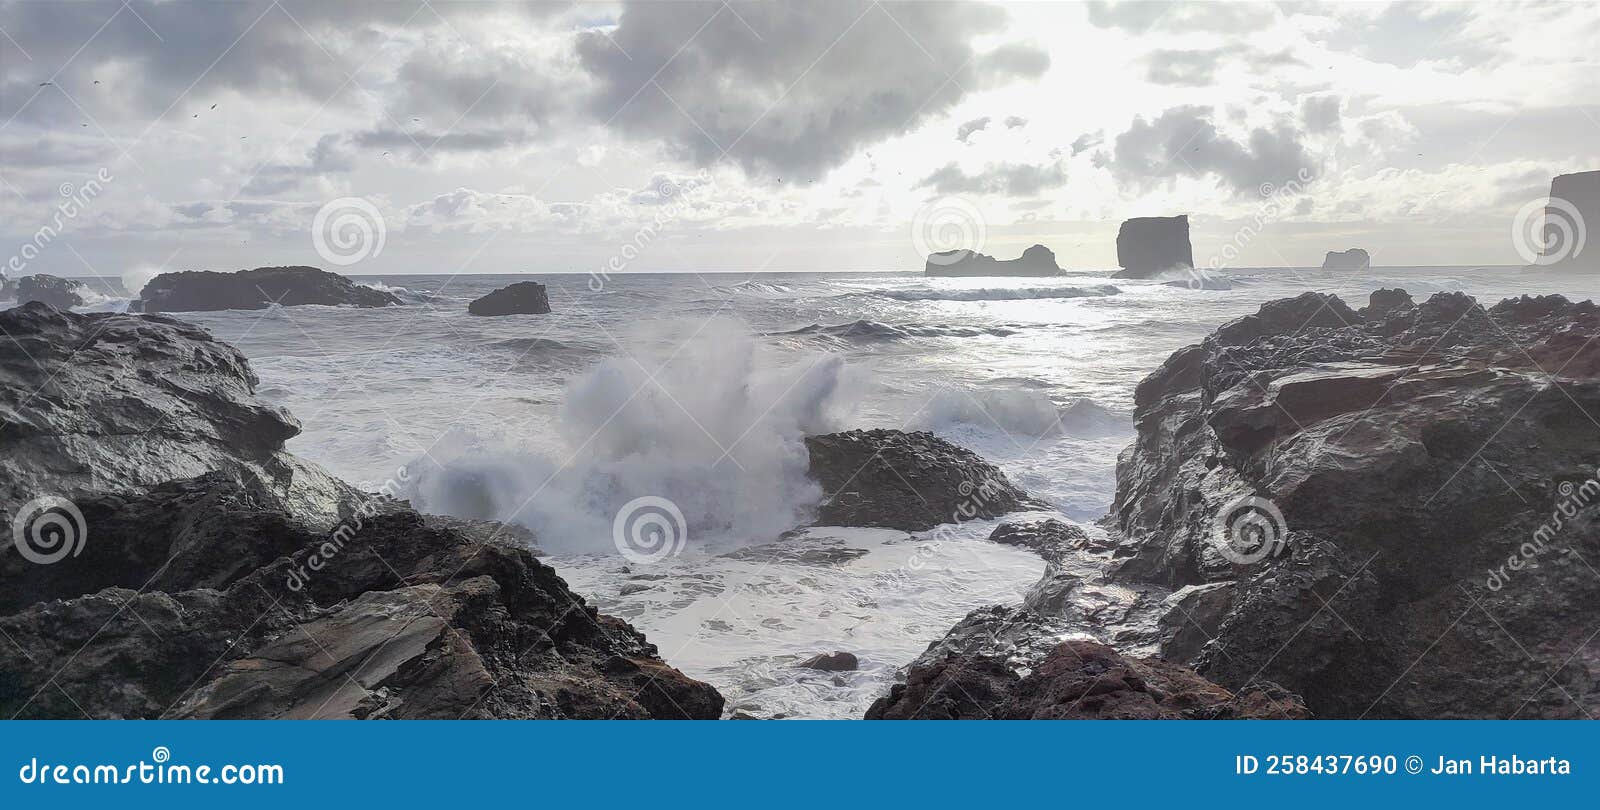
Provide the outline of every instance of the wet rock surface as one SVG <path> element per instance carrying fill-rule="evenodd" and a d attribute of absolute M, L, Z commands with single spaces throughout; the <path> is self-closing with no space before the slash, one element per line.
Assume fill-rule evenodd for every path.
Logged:
<path fill-rule="evenodd" d="M 171 312 L 264 309 L 271 305 L 292 306 L 313 304 L 364 307 L 382 307 L 402 304 L 401 300 L 391 293 L 357 284 L 342 276 L 313 267 L 294 266 L 290 267 L 266 267 L 234 272 L 186 271 L 160 274 L 148 282 L 131 309 L 148 313 Z"/>
<path fill-rule="evenodd" d="M 0 490 L 5 520 L 65 512 L 21 514 L 22 504 L 45 494 L 69 498 L 78 522 L 40 525 L 38 554 L 68 551 L 45 565 L 8 543 L 0 553 L 0 628 L 9 641 L 0 652 L 0 716 L 31 718 L 303 718 L 717 718 L 724 702 L 716 690 L 667 666 L 644 637 L 623 621 L 598 613 L 537 558 L 525 529 L 416 514 L 403 503 L 360 494 L 281 449 L 298 427 L 289 415 L 254 398 L 255 376 L 240 353 L 191 325 L 159 316 L 76 315 L 34 303 L 0 314 L 0 372 L 8 384 L 0 389 Z"/>
<path fill-rule="evenodd" d="M 85 303 L 81 293 L 85 288 L 83 282 L 40 274 L 27 276 L 18 279 L 15 286 L 16 300 L 19 305 L 37 301 L 47 304 L 58 310 L 65 310 L 80 306 Z"/>
<path fill-rule="evenodd" d="M 928 433 L 879 429 L 808 436 L 805 440 L 810 459 L 810 475 L 821 484 L 825 497 L 818 510 L 817 523 L 823 525 L 894 528 L 909 531 L 919 531 L 976 518 L 991 518 L 1038 505 L 1023 491 L 1009 482 L 1001 471 L 972 452 Z"/>
<path fill-rule="evenodd" d="M 536 282 L 526 281 L 512 284 L 494 291 L 470 302 L 468 306 L 469 314 L 479 316 L 497 316 L 521 314 L 548 314 L 550 309 L 545 285 Z"/>
<path fill-rule="evenodd" d="M 1440 293 L 1417 305 L 1401 290 L 1380 290 L 1359 313 L 1334 297 L 1311 293 L 1270 303 L 1173 356 L 1138 387 L 1136 411 L 1137 439 L 1119 460 L 1117 497 L 1107 523 L 1120 539 L 1115 566 L 1118 581 L 1178 588 L 1159 639 L 1163 653 L 1230 689 L 1265 678 L 1303 696 L 1311 710 L 1324 717 L 1584 717 L 1600 708 L 1600 648 L 1589 635 L 1600 615 L 1600 535 L 1591 503 L 1600 498 L 1595 469 L 1600 449 L 1600 310 L 1556 296 L 1512 298 L 1487 308 L 1461 293 Z"/>

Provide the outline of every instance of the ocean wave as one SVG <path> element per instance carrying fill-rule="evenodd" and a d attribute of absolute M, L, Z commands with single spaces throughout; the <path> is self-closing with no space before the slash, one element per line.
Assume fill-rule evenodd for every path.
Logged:
<path fill-rule="evenodd" d="M 1002 337 L 1016 334 L 1017 330 L 1004 327 L 965 327 L 911 323 L 898 325 L 863 319 L 844 324 L 832 325 L 813 324 L 788 331 L 770 333 L 770 336 L 811 336 L 832 338 L 854 342 L 869 342 L 903 340 L 913 338 L 969 337 L 990 336 Z"/>
<path fill-rule="evenodd" d="M 408 304 L 432 303 L 441 299 L 438 295 L 430 293 L 415 291 L 402 286 L 392 286 L 385 284 L 381 279 L 369 282 L 363 282 L 359 285 L 391 294 Z"/>
<path fill-rule="evenodd" d="M 732 293 L 765 297 L 774 297 L 788 295 L 794 291 L 790 286 L 781 284 L 751 280 L 731 285 L 716 286 L 715 289 Z"/>
<path fill-rule="evenodd" d="M 1125 416 L 1119 415 L 1088 398 L 1081 398 L 1062 409 L 1043 392 L 1026 388 L 984 388 L 969 390 L 945 389 L 932 399 L 921 420 L 923 426 L 936 431 L 946 431 L 959 426 L 1033 437 L 1064 436 L 1088 437 L 1127 432 L 1131 421 Z"/>
<path fill-rule="evenodd" d="M 1094 285 L 1085 287 L 1060 287 L 948 289 L 877 290 L 870 294 L 902 301 L 994 301 L 1102 297 L 1120 294 L 1121 289 L 1113 285 Z"/>

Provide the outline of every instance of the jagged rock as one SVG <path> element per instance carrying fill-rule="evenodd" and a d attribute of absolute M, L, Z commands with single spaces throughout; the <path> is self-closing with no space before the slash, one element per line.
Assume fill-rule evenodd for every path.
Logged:
<path fill-rule="evenodd" d="M 133 493 L 163 482 L 218 471 L 255 493 L 259 504 L 291 513 L 318 525 L 331 525 L 360 498 L 357 492 L 320 469 L 283 452 L 284 442 L 299 432 L 299 423 L 284 410 L 261 401 L 255 393 L 258 380 L 241 353 L 198 327 L 167 317 L 59 312 L 39 302 L 0 312 L 0 366 L 0 509 L 8 522 L 24 504 L 43 496 L 77 497 L 89 493 Z"/>
<path fill-rule="evenodd" d="M 1205 680 L 1186 668 L 1157 660 L 1127 658 L 1106 645 L 1084 641 L 1067 641 L 1057 646 L 1028 675 L 1019 675 L 999 659 L 984 657 L 957 659 L 913 666 L 905 684 L 896 685 L 887 696 L 876 701 L 867 713 L 867 719 L 1307 719 L 1312 716 L 1301 700 L 1272 683 L 1255 683 L 1234 693 Z"/>
<path fill-rule="evenodd" d="M 1096 547 L 1096 540 L 1081 527 L 1056 519 L 1047 519 L 1042 521 L 1029 523 L 1001 523 L 990 533 L 989 541 L 1001 544 L 1019 546 L 1030 549 L 1049 562 L 1060 562 L 1068 553 Z"/>
<path fill-rule="evenodd" d="M 1010 260 L 998 260 L 991 256 L 969 250 L 954 250 L 935 253 L 928 257 L 925 264 L 925 276 L 961 277 L 980 276 L 1053 276 L 1062 274 L 1053 252 L 1045 246 L 1036 244 L 1024 250 L 1019 258 Z"/>
<path fill-rule="evenodd" d="M 1600 535 L 1590 503 L 1600 498 L 1594 465 L 1600 446 L 1600 308 L 1554 296 L 1507 300 L 1487 310 L 1462 293 L 1436 295 L 1416 307 L 1399 291 L 1382 291 L 1361 314 L 1322 294 L 1272 302 L 1175 355 L 1140 384 L 1136 399 L 1137 440 L 1119 458 L 1117 496 L 1108 520 L 1120 539 L 1117 570 L 1122 580 L 1174 587 L 1231 582 L 1231 602 L 1193 662 L 1198 673 L 1230 688 L 1265 677 L 1299 694 L 1320 717 L 1582 717 L 1600 708 L 1600 665 L 1580 630 L 1596 623 L 1600 581 L 1584 561 L 1600 554 Z M 1273 540 L 1251 555 L 1225 542 L 1231 530 L 1265 520 Z M 1583 485 L 1594 495 L 1582 504 L 1566 501 Z M 1558 532 L 1546 525 L 1566 507 Z"/>
<path fill-rule="evenodd" d="M 521 314 L 546 314 L 550 312 L 546 288 L 543 284 L 524 280 L 496 290 L 469 303 L 468 309 L 469 314 L 481 316 L 495 316 Z"/>
<path fill-rule="evenodd" d="M 294 266 L 290 267 L 266 267 L 234 272 L 186 271 L 160 274 L 146 284 L 131 309 L 148 313 L 169 312 L 264 309 L 271 305 L 292 306 L 313 304 L 365 307 L 382 307 L 402 304 L 400 299 L 388 292 L 356 284 L 342 276 L 313 267 Z"/>
<path fill-rule="evenodd" d="M 821 484 L 825 497 L 818 510 L 817 522 L 824 525 L 878 527 L 917 531 L 976 518 L 992 518 L 1037 504 L 1024 492 L 1010 483 L 1001 471 L 972 452 L 928 433 L 878 429 L 809 436 L 804 440 L 810 456 L 810 475 Z"/>
<path fill-rule="evenodd" d="M 1222 621 L 1233 606 L 1234 582 L 1215 582 L 1186 586 L 1171 594 L 1164 602 L 1165 613 L 1160 620 L 1160 655 L 1165 660 L 1180 663 L 1189 663 L 1215 635 Z"/>
<path fill-rule="evenodd" d="M 1600 248 L 1593 245 L 1587 236 L 1600 227 L 1600 170 L 1559 175 L 1553 179 L 1540 235 L 1545 251 L 1536 261 L 1534 265 L 1566 269 L 1600 269 Z"/>
<path fill-rule="evenodd" d="M 81 292 L 86 286 L 81 282 L 49 275 L 39 274 L 19 278 L 16 283 L 16 300 L 19 305 L 35 301 L 45 303 L 58 310 L 66 310 L 85 304 Z"/>
<path fill-rule="evenodd" d="M 1113 277 L 1122 278 L 1150 278 L 1172 270 L 1188 270 L 1194 267 L 1187 214 L 1170 217 L 1142 217 L 1125 220 L 1120 227 L 1117 238 L 1118 263 L 1122 269 Z"/>
<path fill-rule="evenodd" d="M 836 651 L 830 654 L 826 653 L 816 655 L 799 664 L 798 667 L 831 672 L 854 671 L 859 668 L 859 661 L 853 653 Z"/>
<path fill-rule="evenodd" d="M 409 509 L 375 515 L 347 537 L 307 531 L 282 516 L 270 517 L 229 504 L 212 511 L 193 498 L 210 484 L 199 480 L 154 490 L 145 497 L 86 503 L 84 514 L 112 518 L 93 525 L 90 548 L 104 548 L 145 565 L 162 549 L 176 549 L 181 572 L 106 571 L 102 560 L 78 558 L 36 568 L 87 569 L 78 585 L 91 587 L 109 576 L 119 585 L 67 598 L 66 579 L 55 582 L 61 595 L 0 618 L 0 628 L 12 641 L 0 654 L 0 709 L 7 717 L 180 718 L 717 718 L 724 702 L 714 689 L 662 664 L 655 648 L 624 622 L 597 613 L 526 549 L 514 542 L 486 542 L 431 525 Z M 174 521 L 142 521 L 166 509 L 183 515 Z"/>
<path fill-rule="evenodd" d="M 1366 250 L 1359 248 L 1351 248 L 1344 251 L 1330 251 L 1326 253 L 1322 266 L 1322 270 L 1349 271 L 1363 271 L 1371 268 L 1370 256 Z"/>

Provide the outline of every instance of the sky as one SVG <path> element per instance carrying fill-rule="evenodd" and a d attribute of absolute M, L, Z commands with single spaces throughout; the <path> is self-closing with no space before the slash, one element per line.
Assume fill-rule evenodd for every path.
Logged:
<path fill-rule="evenodd" d="M 1511 232 L 1519 212 L 1547 195 L 1554 174 L 1600 169 L 1600 4 L 1164 3 L 744 2 L 492 3 L 409 0 L 374 2 L 61 2 L 0 2 L 0 251 L 6 273 L 118 277 L 132 272 L 309 264 L 350 274 L 716 271 L 917 270 L 928 251 L 967 246 L 1008 259 L 1041 242 L 1069 269 L 1114 268 L 1116 227 L 1129 216 L 1189 214 L 1197 265 L 1316 266 L 1326 251 L 1363 246 L 1377 265 L 1520 263 Z"/>

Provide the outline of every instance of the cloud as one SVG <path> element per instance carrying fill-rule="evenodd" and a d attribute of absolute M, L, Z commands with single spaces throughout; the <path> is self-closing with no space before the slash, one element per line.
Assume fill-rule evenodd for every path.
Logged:
<path fill-rule="evenodd" d="M 933 172 L 918 183 L 916 188 L 931 188 L 940 194 L 1001 194 L 1019 197 L 1032 197 L 1047 189 L 1062 186 L 1066 181 L 1066 172 L 1059 163 L 1039 165 L 1002 163 L 989 165 L 977 174 L 968 174 L 954 163 L 949 163 Z"/>
<path fill-rule="evenodd" d="M 752 174 L 813 180 L 869 144 L 915 129 L 926 120 L 944 114 L 971 91 L 1041 75 L 1049 64 L 1049 55 L 1031 46 L 1010 42 L 980 54 L 972 42 L 1001 31 L 1008 15 L 991 4 L 921 3 L 868 4 L 854 0 L 827 0 L 799 5 L 768 3 L 627 2 L 614 30 L 583 33 L 577 47 L 579 59 L 597 83 L 590 111 L 611 128 L 636 137 L 662 140 L 679 155 L 703 166 L 727 157 Z"/>
<path fill-rule="evenodd" d="M 1218 48 L 1207 50 L 1154 50 L 1145 59 L 1147 69 L 1146 78 L 1153 83 L 1167 85 L 1193 87 L 1211 85 L 1214 81 L 1216 72 L 1223 59 L 1229 54 L 1229 49 Z"/>
<path fill-rule="evenodd" d="M 1070 147 L 1071 155 L 1075 157 L 1083 152 L 1096 147 L 1102 144 L 1104 140 L 1104 132 L 1096 132 L 1094 133 L 1085 133 L 1074 140 Z"/>
<path fill-rule="evenodd" d="M 1306 96 L 1302 103 L 1302 117 L 1308 132 L 1322 134 L 1320 133 L 1338 132 L 1341 128 L 1341 113 L 1342 99 L 1336 95 Z"/>
<path fill-rule="evenodd" d="M 990 117 L 986 116 L 965 122 L 958 127 L 956 137 L 957 140 L 965 143 L 972 134 L 986 129 L 991 121 Z"/>
<path fill-rule="evenodd" d="M 1009 116 L 1004 120 L 1004 124 L 1008 129 L 1012 129 L 1025 127 L 1028 123 L 1028 119 L 1018 116 Z"/>
<path fill-rule="evenodd" d="M 1277 11 L 1270 5 L 1249 3 L 1189 2 L 1147 2 L 1140 0 L 1123 0 L 1123 2 L 1091 2 L 1087 4 L 1089 22 L 1097 27 L 1116 28 L 1138 34 L 1159 31 L 1186 33 L 1191 32 L 1238 33 L 1266 28 L 1277 18 Z"/>
<path fill-rule="evenodd" d="M 1210 107 L 1187 106 L 1169 109 L 1152 121 L 1136 118 L 1129 130 L 1117 136 L 1108 167 L 1119 180 L 1147 188 L 1180 176 L 1200 177 L 1214 175 L 1238 193 L 1252 192 L 1266 184 L 1280 186 L 1308 171 L 1315 176 L 1318 165 L 1300 142 L 1300 132 L 1285 124 L 1252 130 L 1242 142 L 1217 131 Z"/>

